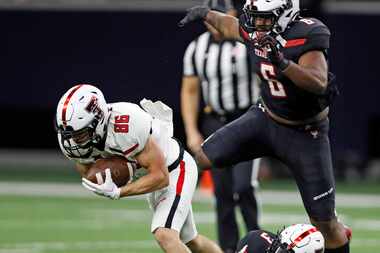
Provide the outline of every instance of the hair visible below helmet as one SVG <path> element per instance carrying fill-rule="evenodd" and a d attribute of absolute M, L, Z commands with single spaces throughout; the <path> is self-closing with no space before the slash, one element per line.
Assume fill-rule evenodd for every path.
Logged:
<path fill-rule="evenodd" d="M 108 106 L 102 92 L 94 86 L 86 84 L 79 84 L 69 89 L 61 98 L 57 106 L 56 119 L 56 127 L 60 144 L 62 148 L 66 151 L 69 156 L 79 158 L 85 158 L 90 156 L 95 145 L 103 139 L 106 129 L 106 124 L 108 117 Z"/>
<path fill-rule="evenodd" d="M 285 31 L 289 24 L 291 22 L 297 17 L 300 11 L 299 0 L 247 0 L 243 8 L 244 15 L 246 16 L 245 20 L 246 20 L 245 28 L 249 31 L 253 31 L 257 30 L 255 26 L 255 19 L 260 17 L 263 18 L 268 18 L 272 19 L 273 26 L 269 29 L 277 33 L 281 33 Z"/>
<path fill-rule="evenodd" d="M 317 228 L 309 224 L 295 224 L 286 228 L 280 233 L 279 238 L 282 246 L 284 247 L 281 247 L 287 250 L 283 251 L 278 252 L 301 253 L 323 253 L 325 249 L 325 243 L 324 238 L 321 232 L 317 230 Z"/>

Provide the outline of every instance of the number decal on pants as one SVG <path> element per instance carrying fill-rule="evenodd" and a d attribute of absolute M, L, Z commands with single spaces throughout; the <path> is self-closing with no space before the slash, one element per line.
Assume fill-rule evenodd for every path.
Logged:
<path fill-rule="evenodd" d="M 276 80 L 276 75 L 274 67 L 272 64 L 264 63 L 262 63 L 261 66 L 261 73 L 265 80 L 266 79 L 267 80 L 270 88 L 271 95 L 274 97 L 280 98 L 284 98 L 287 97 L 284 87 L 280 81 Z"/>

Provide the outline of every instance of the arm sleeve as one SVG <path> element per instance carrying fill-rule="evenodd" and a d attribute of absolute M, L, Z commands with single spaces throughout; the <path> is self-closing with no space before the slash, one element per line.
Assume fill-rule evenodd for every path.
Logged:
<path fill-rule="evenodd" d="M 188 46 L 185 52 L 183 60 L 183 75 L 186 76 L 196 76 L 197 74 L 196 66 L 195 61 L 196 41 L 192 41 Z"/>
<path fill-rule="evenodd" d="M 112 118 L 112 123 L 114 126 L 113 130 L 115 135 L 116 142 L 120 149 L 123 153 L 126 158 L 135 161 L 134 156 L 143 150 L 148 139 L 151 131 L 151 127 L 152 117 L 138 106 L 134 104 L 134 106 L 128 109 L 129 122 L 128 125 L 128 132 L 123 131 L 118 133 L 115 120 L 117 116 Z"/>

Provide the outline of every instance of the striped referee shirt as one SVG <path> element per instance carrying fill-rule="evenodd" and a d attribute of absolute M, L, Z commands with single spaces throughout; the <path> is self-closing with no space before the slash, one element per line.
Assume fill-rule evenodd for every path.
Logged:
<path fill-rule="evenodd" d="M 241 43 L 233 41 L 215 41 L 210 33 L 206 32 L 190 43 L 186 50 L 184 57 L 184 67 L 183 71 L 184 76 L 197 76 L 200 80 L 202 89 L 202 93 L 205 104 L 210 106 L 217 113 L 221 115 L 239 110 L 245 110 L 257 101 L 259 94 L 258 80 L 253 72 L 252 73 L 250 60 L 247 51 L 246 46 Z"/>

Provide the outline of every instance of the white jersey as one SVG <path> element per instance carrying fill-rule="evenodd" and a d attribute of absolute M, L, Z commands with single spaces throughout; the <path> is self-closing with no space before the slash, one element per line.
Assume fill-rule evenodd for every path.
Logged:
<path fill-rule="evenodd" d="M 70 157 L 66 151 L 63 148 L 60 141 L 59 141 L 62 152 L 70 159 L 83 164 L 93 163 L 97 158 L 101 157 L 105 158 L 110 156 L 117 155 L 126 157 L 130 162 L 136 162 L 135 156 L 143 150 L 147 141 L 150 136 L 155 140 L 163 153 L 166 160 L 167 167 L 171 164 L 178 158 L 180 150 L 177 141 L 172 138 L 172 133 L 171 126 L 159 119 L 155 118 L 146 111 L 142 109 L 139 105 L 132 103 L 121 102 L 109 104 L 111 111 L 109 116 L 104 150 L 95 149 L 89 158 L 82 158 Z"/>
<path fill-rule="evenodd" d="M 142 100 L 140 103 L 143 108 L 136 104 L 124 102 L 109 104 L 111 111 L 108 120 L 107 130 L 104 149 L 100 150 L 95 148 L 89 158 L 71 158 L 63 148 L 58 135 L 60 145 L 63 152 L 68 158 L 77 162 L 85 164 L 91 163 L 100 157 L 106 158 L 107 157 L 117 155 L 126 157 L 130 162 L 136 162 L 135 158 L 144 148 L 150 135 L 153 138 L 160 148 L 164 155 L 167 167 L 172 164 L 178 159 L 180 152 L 180 148 L 178 142 L 172 138 L 173 133 L 172 116 L 172 112 L 170 108 L 158 101 L 154 103 L 148 100 Z M 180 237 L 183 242 L 187 243 L 195 238 L 197 234 L 197 230 L 194 221 L 191 202 L 196 186 L 198 174 L 196 164 L 191 155 L 184 151 L 184 154 L 177 166 L 169 173 L 169 186 L 151 193 L 147 194 L 148 201 L 153 213 L 151 228 L 152 233 L 158 228 L 164 227 L 176 230 L 180 233 Z"/>

